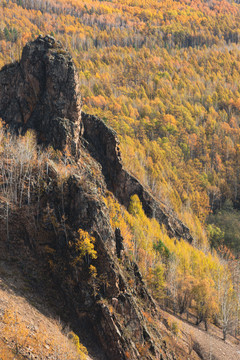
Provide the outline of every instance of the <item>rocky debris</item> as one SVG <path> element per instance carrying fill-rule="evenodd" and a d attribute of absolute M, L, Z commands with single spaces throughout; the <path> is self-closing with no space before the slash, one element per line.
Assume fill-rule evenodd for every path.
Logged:
<path fill-rule="evenodd" d="M 3 67 L 0 73 L 0 117 L 12 128 L 19 132 L 26 132 L 27 129 L 33 129 L 37 132 L 38 141 L 47 145 L 51 144 L 54 148 L 62 150 L 68 146 L 73 155 L 77 155 L 79 146 L 80 136 L 82 131 L 81 120 L 81 99 L 79 91 L 78 76 L 72 59 L 69 53 L 65 51 L 60 43 L 55 41 L 53 37 L 47 36 L 43 37 L 40 35 L 35 41 L 28 43 L 23 49 L 21 61 Z"/>
<path fill-rule="evenodd" d="M 145 212 L 148 217 L 154 217 L 158 220 L 160 224 L 164 224 L 170 236 L 174 236 L 178 238 L 182 238 L 191 243 L 193 240 L 188 228 L 182 223 L 170 209 L 169 210 L 152 196 L 136 178 L 130 174 L 123 168 L 119 143 L 116 132 L 107 126 L 102 120 L 95 116 L 82 112 L 82 119 L 84 127 L 83 137 L 86 141 L 86 145 L 91 154 L 102 166 L 102 170 L 105 177 L 107 185 L 110 191 L 112 191 L 121 204 L 125 205 L 128 208 L 131 196 L 137 194 L 141 201 Z"/>

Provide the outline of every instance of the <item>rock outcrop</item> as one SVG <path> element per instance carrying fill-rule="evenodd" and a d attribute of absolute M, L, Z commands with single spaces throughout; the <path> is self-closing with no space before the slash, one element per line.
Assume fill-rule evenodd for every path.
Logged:
<path fill-rule="evenodd" d="M 172 211 L 155 199 L 144 187 L 140 182 L 123 168 L 117 135 L 113 130 L 106 126 L 102 120 L 94 116 L 81 112 L 81 97 L 79 91 L 79 85 L 77 73 L 71 56 L 62 48 L 61 44 L 49 36 L 44 37 L 40 36 L 35 40 L 24 47 L 20 62 L 5 66 L 0 72 L 0 117 L 15 130 L 23 132 L 30 128 L 36 130 L 38 141 L 47 145 L 51 145 L 56 149 L 64 150 L 67 146 L 74 156 L 79 156 L 79 148 L 82 136 L 87 142 L 87 147 L 91 154 L 101 165 L 109 190 L 113 192 L 120 203 L 128 207 L 131 196 L 136 193 L 142 202 L 144 210 L 147 216 L 156 218 L 160 223 L 165 225 L 169 235 L 185 239 L 190 242 L 193 240 L 187 227 L 174 215 Z"/>
<path fill-rule="evenodd" d="M 146 215 L 151 218 L 154 217 L 158 220 L 160 224 L 164 224 L 170 236 L 174 236 L 177 238 L 182 238 L 191 243 L 193 239 L 188 229 L 176 216 L 172 211 L 155 199 L 137 179 L 126 171 L 123 167 L 117 134 L 111 128 L 107 127 L 102 120 L 95 116 L 82 112 L 82 120 L 84 127 L 83 137 L 87 140 L 86 146 L 92 155 L 102 166 L 102 170 L 106 180 L 109 190 L 112 191 L 121 204 L 128 207 L 132 195 L 137 194 L 141 201 Z"/>
<path fill-rule="evenodd" d="M 30 129 L 36 130 L 38 142 L 62 150 L 69 148 L 76 166 L 75 171 L 59 190 L 57 170 L 49 169 L 48 176 L 52 185 L 37 198 L 37 205 L 32 199 L 31 218 L 28 214 L 28 222 L 23 215 L 26 206 L 14 211 L 9 221 L 8 247 L 17 254 L 21 254 L 21 264 L 27 264 L 33 256 L 38 265 L 48 269 L 52 288 L 61 292 L 61 298 L 64 304 L 61 314 L 68 314 L 76 319 L 74 321 L 77 331 L 83 318 L 90 324 L 105 354 L 105 359 L 118 360 L 159 359 L 174 360 L 175 356 L 166 346 L 156 326 L 148 324 L 143 315 L 144 311 L 155 317 L 157 308 L 146 287 L 137 266 L 123 254 L 122 236 L 119 230 L 114 231 L 110 224 L 109 211 L 103 200 L 107 190 L 111 190 L 121 204 L 127 207 L 133 194 L 137 194 L 142 202 L 144 210 L 149 217 L 155 217 L 159 222 L 165 224 L 170 236 L 183 237 L 191 243 L 192 239 L 187 227 L 153 197 L 139 182 L 123 168 L 117 135 L 98 118 L 81 112 L 81 101 L 77 73 L 71 57 L 53 38 L 40 36 L 35 40 L 24 47 L 21 61 L 5 67 L 0 71 L 0 117 L 15 131 L 23 133 Z M 87 232 L 96 239 L 95 246 L 98 256 L 93 262 L 97 272 L 97 278 L 91 275 L 87 261 L 75 262 L 79 228 Z M 84 164 L 84 159 L 91 163 Z M 39 216 L 39 206 L 42 212 Z"/>
<path fill-rule="evenodd" d="M 36 40 L 26 45 L 23 50 L 21 61 L 5 66 L 0 72 L 0 117 L 15 130 L 23 132 L 30 128 L 36 130 L 39 142 L 49 145 L 61 150 L 68 146 L 73 154 L 77 154 L 78 150 L 79 140 L 81 133 L 81 99 L 79 91 L 78 76 L 71 56 L 62 48 L 61 44 L 49 36 L 43 37 L 39 36 Z"/>

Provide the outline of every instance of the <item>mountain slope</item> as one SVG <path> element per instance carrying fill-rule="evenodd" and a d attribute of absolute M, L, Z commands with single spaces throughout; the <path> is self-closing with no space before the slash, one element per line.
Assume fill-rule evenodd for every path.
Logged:
<path fill-rule="evenodd" d="M 69 49 L 78 70 L 84 111 L 98 116 L 119 133 L 124 167 L 130 172 L 160 201 L 173 208 L 185 225 L 189 228 L 195 244 L 203 249 L 207 247 L 209 232 L 208 222 L 219 227 L 218 218 L 210 215 L 227 207 L 231 217 L 236 215 L 236 227 L 239 227 L 239 137 L 239 32 L 240 6 L 238 2 L 193 0 L 189 1 L 127 1 L 70 1 L 66 0 L 34 1 L 9 1 L 3 1 L 0 10 L 0 66 L 20 58 L 23 45 L 42 33 L 51 33 Z M 237 256 L 239 249 L 238 231 L 227 230 L 235 227 L 227 214 L 221 217 L 223 223 L 220 228 L 224 233 L 223 241 Z M 215 248 L 222 242 L 220 237 L 217 242 L 213 241 Z"/>
<path fill-rule="evenodd" d="M 13 265 L 11 261 L 2 258 L 6 253 L 2 252 L 0 267 L 0 347 L 0 356 L 2 360 L 21 359 L 30 359 L 34 358 L 41 359 L 80 359 L 91 360 L 91 358 L 78 350 L 73 341 L 73 334 L 68 328 L 64 327 L 56 313 L 53 306 L 49 304 L 39 291 L 32 289 L 30 277 L 23 275 L 16 265 Z"/>
<path fill-rule="evenodd" d="M 207 244 L 196 247 L 197 242 L 188 229 L 167 205 L 159 201 L 132 175 L 124 168 L 121 157 L 120 146 L 116 133 L 97 117 L 82 112 L 78 78 L 74 62 L 68 52 L 50 36 L 40 37 L 25 46 L 21 61 L 4 67 L 0 72 L 0 115 L 7 124 L 1 123 L 0 171 L 0 224 L 2 253 L 19 272 L 19 278 L 23 277 L 29 281 L 35 296 L 40 293 L 46 300 L 46 308 L 53 309 L 74 331 L 88 348 L 93 359 L 188 359 L 189 346 L 177 334 L 177 320 L 169 323 L 150 294 L 162 305 L 176 312 L 190 314 L 197 324 L 204 323 L 206 330 L 213 319 L 221 324 L 224 337 L 229 332 L 238 331 L 236 294 L 238 280 L 237 261 L 226 252 L 222 255 L 229 258 L 229 262 L 210 252 Z M 190 354 L 192 359 L 206 356 L 198 348 Z M 231 314 L 225 323 L 222 308 L 226 305 Z M 4 336 L 0 339 L 9 348 Z"/>
<path fill-rule="evenodd" d="M 19 137 L 8 135 L 4 141 L 2 167 L 5 171 L 2 186 L 2 211 L 1 232 L 4 251 L 12 256 L 25 273 L 32 274 L 37 284 L 45 284 L 54 298 L 61 297 L 57 302 L 57 308 L 60 315 L 72 325 L 77 334 L 82 331 L 80 323 L 89 324 L 85 326 L 97 338 L 108 359 L 175 359 L 174 350 L 170 350 L 159 332 L 157 324 L 142 315 L 146 312 L 157 321 L 157 310 L 156 305 L 145 286 L 137 266 L 126 254 L 122 255 L 122 237 L 120 231 L 111 227 L 109 210 L 104 201 L 107 191 L 107 185 L 126 206 L 129 202 L 129 197 L 134 194 L 139 194 L 148 215 L 153 216 L 154 212 L 159 221 L 164 222 L 171 235 L 175 234 L 190 239 L 189 231 L 175 216 L 170 210 L 165 209 L 144 189 L 140 183 L 122 168 L 116 135 L 98 119 L 81 113 L 77 77 L 74 65 L 70 57 L 53 38 L 46 36 L 26 45 L 20 62 L 3 68 L 0 73 L 0 115 L 13 131 L 24 134 Z M 42 154 L 36 149 L 33 133 L 29 129 L 35 130 L 38 142 L 45 146 Z M 89 154 L 88 148 L 100 162 L 102 166 Z"/>

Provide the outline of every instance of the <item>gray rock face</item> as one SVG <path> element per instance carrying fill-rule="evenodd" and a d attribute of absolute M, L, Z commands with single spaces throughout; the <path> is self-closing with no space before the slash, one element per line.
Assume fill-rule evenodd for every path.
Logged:
<path fill-rule="evenodd" d="M 91 154 L 102 166 L 102 170 L 106 180 L 109 190 L 113 192 L 119 202 L 127 207 L 129 206 L 131 196 L 137 194 L 141 201 L 146 215 L 151 218 L 154 217 L 158 220 L 160 224 L 164 224 L 170 236 L 184 239 L 191 243 L 193 240 L 188 228 L 177 218 L 173 212 L 154 198 L 140 182 L 123 168 L 120 150 L 119 147 L 119 141 L 115 132 L 104 124 L 102 120 L 92 115 L 89 115 L 82 112 L 82 118 L 84 129 L 83 137 L 87 140 L 87 146 Z"/>
<path fill-rule="evenodd" d="M 81 133 L 81 99 L 79 91 L 78 78 L 72 58 L 62 47 L 60 43 L 55 41 L 52 37 L 48 36 L 45 37 L 39 36 L 36 40 L 26 45 L 23 50 L 22 57 L 19 63 L 15 63 L 4 67 L 0 72 L 0 117 L 13 128 L 18 131 L 24 132 L 30 128 L 36 130 L 38 141 L 47 145 L 50 144 L 55 148 L 62 150 L 68 145 L 72 154 L 76 155 L 78 151 L 79 140 Z"/>

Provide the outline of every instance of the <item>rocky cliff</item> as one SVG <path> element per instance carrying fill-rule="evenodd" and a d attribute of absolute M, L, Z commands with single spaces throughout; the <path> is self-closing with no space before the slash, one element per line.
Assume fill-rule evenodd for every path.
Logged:
<path fill-rule="evenodd" d="M 50 144 L 55 148 L 63 150 L 66 145 L 70 146 L 73 153 L 77 153 L 79 141 L 79 137 L 81 134 L 81 118 L 80 114 L 81 106 L 81 97 L 79 91 L 78 78 L 71 56 L 62 48 L 61 44 L 57 42 L 49 36 L 42 38 L 40 35 L 34 42 L 26 45 L 23 50 L 21 61 L 4 67 L 0 73 L 0 117 L 13 128 L 18 131 L 24 132 L 29 128 L 35 129 L 38 136 L 39 141 L 46 144 Z"/>
<path fill-rule="evenodd" d="M 193 240 L 188 228 L 174 215 L 172 211 L 155 199 L 154 198 L 135 177 L 130 174 L 123 168 L 117 135 L 112 129 L 106 126 L 102 120 L 94 116 L 82 112 L 82 121 L 84 128 L 83 137 L 87 140 L 86 145 L 91 155 L 102 165 L 102 169 L 109 190 L 113 192 L 119 202 L 128 208 L 131 196 L 137 194 L 141 201 L 146 215 L 151 218 L 154 217 L 158 220 L 160 224 L 164 224 L 170 236 L 172 236 L 185 239 L 191 243 Z"/>
<path fill-rule="evenodd" d="M 6 240 L 5 222 L 1 222 L 2 241 L 6 241 L 8 245 L 5 251 L 17 257 L 22 268 L 27 268 L 27 273 L 40 268 L 47 278 L 48 289 L 52 291 L 62 317 L 70 322 L 77 332 L 88 331 L 95 336 L 102 350 L 102 355 L 95 358 L 116 360 L 133 359 L 176 359 L 176 352 L 169 349 L 157 326 L 147 320 L 142 313 L 147 312 L 158 322 L 157 307 L 145 286 L 136 264 L 129 260 L 126 254 L 122 257 L 121 234 L 118 229 L 114 230 L 110 225 L 109 211 L 103 199 L 107 191 L 111 191 L 122 205 L 128 206 L 131 195 L 138 194 L 142 202 L 144 210 L 149 217 L 155 217 L 160 223 L 164 223 L 170 235 L 192 241 L 189 231 L 175 216 L 171 211 L 163 207 L 139 182 L 123 168 L 117 135 L 99 119 L 81 112 L 81 100 L 78 88 L 78 77 L 71 57 L 52 37 L 39 37 L 24 47 L 21 61 L 5 67 L 0 71 L 0 116 L 16 133 L 24 133 L 30 128 L 36 131 L 38 142 L 44 145 L 51 145 L 55 148 L 63 151 L 68 147 L 72 155 L 73 170 L 66 180 L 59 180 L 60 176 L 53 163 L 48 164 L 48 170 L 41 181 L 46 184 L 30 206 L 27 202 L 20 208 L 13 207 L 9 220 Z M 78 235 L 79 228 L 95 237 L 95 248 L 98 256 L 92 263 L 96 269 L 97 276 L 91 274 L 88 259 L 77 260 Z M 83 331 L 81 324 L 86 325 Z"/>
<path fill-rule="evenodd" d="M 81 97 L 79 91 L 78 77 L 71 56 L 62 48 L 61 44 L 57 42 L 50 36 L 43 38 L 39 36 L 34 42 L 24 47 L 20 62 L 4 67 L 0 73 L 0 117 L 13 128 L 24 133 L 29 128 L 35 129 L 40 143 L 50 144 L 55 148 L 62 150 L 68 145 L 73 155 L 77 155 L 82 136 L 86 141 L 86 146 L 92 155 L 101 165 L 109 189 L 124 206 L 128 207 L 131 195 L 137 194 L 142 202 L 144 210 L 149 217 L 154 217 L 161 223 L 165 225 L 170 235 L 185 239 L 191 242 L 192 238 L 187 227 L 168 209 L 157 201 L 153 197 L 138 181 L 123 168 L 122 164 L 118 138 L 115 132 L 104 124 L 99 118 L 81 112 Z"/>

